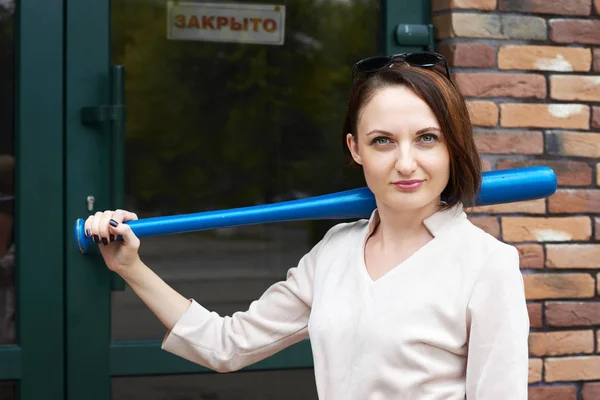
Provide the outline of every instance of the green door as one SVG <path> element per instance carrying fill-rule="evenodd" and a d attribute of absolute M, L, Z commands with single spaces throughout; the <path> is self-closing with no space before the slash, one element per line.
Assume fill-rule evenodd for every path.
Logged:
<path fill-rule="evenodd" d="M 179 214 L 268 203 L 334 192 L 364 184 L 356 171 L 345 169 L 341 143 L 345 99 L 351 86 L 351 63 L 367 55 L 401 50 L 393 41 L 396 23 L 428 23 L 428 8 L 414 1 L 364 1 L 281 0 L 267 7 L 243 0 L 234 3 L 131 0 L 66 0 L 65 81 L 66 225 L 101 209 L 126 208 L 143 217 Z M 108 273 L 95 249 L 83 257 L 71 241 L 70 232 L 66 232 L 66 391 L 68 400 L 145 399 L 316 399 L 309 340 L 305 341 L 242 371 L 225 375 L 217 374 L 159 350 L 166 330 L 129 289 Z M 270 284 L 285 278 L 286 273 L 335 221 L 284 223 L 142 239 L 141 258 L 174 288 L 224 316 L 247 308 Z"/>
<path fill-rule="evenodd" d="M 63 72 L 62 45 L 63 0 L 28 0 L 25 7 L 20 2 L 0 1 L 0 400 L 64 399 L 64 325 L 63 311 L 64 301 L 63 268 L 64 264 L 63 161 Z"/>

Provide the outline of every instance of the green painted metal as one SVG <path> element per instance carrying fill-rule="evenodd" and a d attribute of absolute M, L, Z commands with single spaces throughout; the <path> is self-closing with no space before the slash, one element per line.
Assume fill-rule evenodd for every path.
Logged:
<path fill-rule="evenodd" d="M 69 228 L 77 218 L 89 215 L 86 199 L 89 194 L 95 196 L 94 211 L 111 208 L 111 196 L 109 180 L 110 166 L 110 155 L 109 124 L 91 126 L 82 124 L 82 108 L 110 105 L 110 78 L 109 73 L 110 51 L 110 35 L 109 1 L 66 0 L 65 33 L 65 97 L 66 195 L 66 223 Z M 93 248 L 86 256 L 82 256 L 73 244 L 71 228 L 65 235 L 66 279 L 66 395 L 66 400 L 105 400 L 110 398 L 109 356 L 110 330 L 110 275 L 103 263 L 97 249 Z"/>
<path fill-rule="evenodd" d="M 64 216 L 63 209 L 63 46 L 63 0 L 29 0 L 17 3 L 16 22 L 16 113 L 15 117 L 16 181 L 16 236 L 18 339 L 21 350 L 10 349 L 5 351 L 17 364 L 14 372 L 20 372 L 20 400 L 64 399 L 64 388 L 63 273 Z"/>
<path fill-rule="evenodd" d="M 123 376 L 132 376 L 201 373 L 214 373 L 214 371 L 193 363 L 161 350 L 161 342 L 121 342 L 111 344 L 111 373 L 112 377 Z M 243 371 L 258 371 L 290 369 L 313 368 L 313 363 L 311 346 L 309 340 L 304 340 L 262 361 L 244 368 Z"/>
<path fill-rule="evenodd" d="M 424 50 L 423 45 L 414 45 L 398 44 L 397 35 L 397 24 L 426 25 L 431 24 L 431 0 L 382 0 L 381 14 L 383 47 L 381 53 L 389 55 L 405 52 L 418 51 Z M 431 37 L 430 42 L 424 46 L 432 45 L 433 37 Z"/>
<path fill-rule="evenodd" d="M 9 380 L 18 380 L 21 376 L 21 348 L 15 345 L 9 346 L 0 346 L 0 381 Z"/>

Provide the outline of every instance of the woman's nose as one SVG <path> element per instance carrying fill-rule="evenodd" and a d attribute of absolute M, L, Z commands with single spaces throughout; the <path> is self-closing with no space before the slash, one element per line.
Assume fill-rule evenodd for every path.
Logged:
<path fill-rule="evenodd" d="M 416 170 L 417 166 L 415 155 L 411 148 L 408 146 L 399 146 L 396 156 L 396 160 L 395 167 L 400 174 L 404 176 L 408 176 L 412 174 Z"/>

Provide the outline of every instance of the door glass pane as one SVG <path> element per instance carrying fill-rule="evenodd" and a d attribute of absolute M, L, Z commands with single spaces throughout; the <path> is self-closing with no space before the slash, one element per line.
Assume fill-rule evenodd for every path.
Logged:
<path fill-rule="evenodd" d="M 346 169 L 341 144 L 341 135 L 346 99 L 351 87 L 351 65 L 358 59 L 378 52 L 379 0 L 277 0 L 276 4 L 285 5 L 285 36 L 283 45 L 249 44 L 167 39 L 167 1 L 112 0 L 112 61 L 126 68 L 126 208 L 135 211 L 140 218 L 246 206 L 313 196 L 364 185 L 362 178 Z M 194 298 L 209 309 L 225 315 L 244 309 L 273 283 L 284 278 L 287 271 L 318 241 L 333 221 L 272 224 L 148 238 L 142 238 L 141 257 L 156 272 L 185 296 Z M 115 292 L 112 305 L 112 340 L 160 340 L 166 331 L 129 288 L 124 292 Z M 188 15 L 186 25 L 196 29 L 194 20 Z M 200 10 L 196 21 L 203 22 Z"/>
<path fill-rule="evenodd" d="M 14 39 L 13 35 L 14 13 L 14 3 L 7 1 L 0 1 L 0 129 L 2 133 L 0 137 L 0 345 L 16 343 L 15 269 L 14 218 L 14 139 Z"/>
<path fill-rule="evenodd" d="M 15 382 L 0 382 L 0 400 L 17 400 L 17 383 Z"/>
<path fill-rule="evenodd" d="M 230 374 L 211 374 L 191 375 L 112 378 L 112 400 L 171 400 L 175 399 L 238 400 L 318 400 L 314 380 L 313 370 L 309 369 L 302 370 L 287 370 L 263 372 L 242 372 Z"/>

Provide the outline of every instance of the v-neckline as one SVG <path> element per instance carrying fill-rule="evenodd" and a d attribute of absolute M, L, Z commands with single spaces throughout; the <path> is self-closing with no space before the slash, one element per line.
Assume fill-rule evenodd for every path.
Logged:
<path fill-rule="evenodd" d="M 432 239 L 416 250 L 407 258 L 403 261 L 395 266 L 377 279 L 373 279 L 368 271 L 365 258 L 366 252 L 366 243 L 375 230 L 376 226 L 381 222 L 379 219 L 378 211 L 376 208 L 372 213 L 358 247 L 358 268 L 362 271 L 358 271 L 372 286 L 386 279 L 390 275 L 398 274 L 397 270 L 405 270 L 406 265 L 411 263 L 423 253 L 439 241 L 438 237 L 447 227 L 467 218 L 460 203 L 452 209 L 440 210 L 425 219 L 423 223 L 433 237 Z"/>
<path fill-rule="evenodd" d="M 362 237 L 360 246 L 359 247 L 359 252 L 360 268 L 362 273 L 370 284 L 373 285 L 377 284 L 383 280 L 391 274 L 394 274 L 396 270 L 400 270 L 403 267 L 412 262 L 415 258 L 435 241 L 437 236 L 433 235 L 432 239 L 414 251 L 411 255 L 401 262 L 397 264 L 384 274 L 379 277 L 380 278 L 375 279 L 371 276 L 367 268 L 366 258 L 366 244 L 368 239 L 373 233 L 367 228 L 366 234 Z"/>

